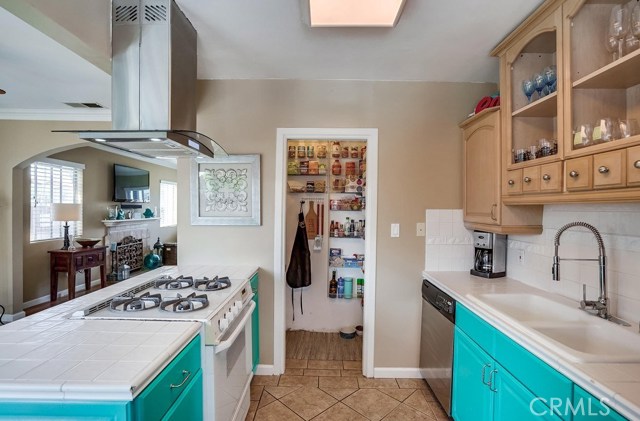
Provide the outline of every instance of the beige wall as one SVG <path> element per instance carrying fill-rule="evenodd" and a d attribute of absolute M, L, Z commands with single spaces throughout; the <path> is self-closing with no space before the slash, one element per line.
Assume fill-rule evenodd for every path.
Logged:
<path fill-rule="evenodd" d="M 491 84 L 397 82 L 244 80 L 240 81 L 199 81 L 198 130 L 216 139 L 230 154 L 261 153 L 262 225 L 258 227 L 194 227 L 189 224 L 188 189 L 179 190 L 179 262 L 186 263 L 213 259 L 222 264 L 251 263 L 260 266 L 261 364 L 273 364 L 273 343 L 274 193 L 276 128 L 288 127 L 350 127 L 379 129 L 378 241 L 375 367 L 418 367 L 420 311 L 420 273 L 424 266 L 424 238 L 415 236 L 415 224 L 423 221 L 426 208 L 460 208 L 462 204 L 461 191 L 461 135 L 458 126 L 479 99 L 497 88 Z M 189 185 L 189 162 L 179 162 L 178 178 L 180 186 Z M 401 223 L 401 238 L 389 238 L 390 223 Z"/>
<path fill-rule="evenodd" d="M 21 311 L 23 299 L 22 286 L 22 229 L 23 225 L 22 214 L 22 179 L 23 169 L 19 166 L 25 161 L 41 154 L 47 154 L 86 143 L 77 139 L 76 135 L 65 133 L 51 133 L 51 130 L 76 129 L 104 129 L 110 127 L 110 123 L 83 122 L 11 121 L 2 120 L 0 124 L 0 190 L 0 301 L 6 308 L 8 314 Z"/>
<path fill-rule="evenodd" d="M 51 158 L 85 164 L 83 183 L 83 237 L 91 237 L 102 238 L 105 234 L 105 227 L 100 221 L 106 217 L 107 206 L 112 205 L 113 181 L 113 167 L 114 163 L 150 170 L 150 191 L 151 203 L 143 204 L 142 212 L 147 206 L 153 210 L 155 206 L 159 206 L 159 180 L 176 181 L 176 170 L 121 156 L 86 146 L 51 155 Z M 23 213 L 24 236 L 23 243 L 23 298 L 25 302 L 49 295 L 49 259 L 47 251 L 62 247 L 62 240 L 40 241 L 31 244 L 29 236 L 30 218 L 30 206 L 28 169 L 25 170 Z M 155 221 L 151 223 L 151 246 L 159 235 L 163 243 L 176 240 L 176 227 L 159 228 L 159 222 Z M 58 291 L 66 288 L 66 275 L 59 275 Z M 92 279 L 99 279 L 99 272 L 96 268 L 92 274 Z M 84 278 L 78 275 L 76 284 L 82 284 Z"/>

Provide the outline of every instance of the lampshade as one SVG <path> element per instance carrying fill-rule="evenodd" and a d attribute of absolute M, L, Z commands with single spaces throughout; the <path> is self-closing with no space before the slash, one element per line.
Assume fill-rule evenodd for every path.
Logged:
<path fill-rule="evenodd" d="M 79 221 L 81 218 L 82 204 L 54 203 L 52 206 L 52 221 Z"/>

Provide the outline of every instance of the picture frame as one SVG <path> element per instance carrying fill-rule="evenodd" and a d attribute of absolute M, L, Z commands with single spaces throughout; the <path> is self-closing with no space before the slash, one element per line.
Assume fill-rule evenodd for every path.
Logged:
<path fill-rule="evenodd" d="M 207 159 L 192 160 L 191 167 L 191 225 L 261 225 L 260 200 L 260 155 L 255 153 L 250 155 L 232 155 Z"/>

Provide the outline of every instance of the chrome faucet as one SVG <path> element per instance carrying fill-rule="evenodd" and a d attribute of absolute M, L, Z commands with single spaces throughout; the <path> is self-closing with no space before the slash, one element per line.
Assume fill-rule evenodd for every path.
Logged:
<path fill-rule="evenodd" d="M 588 261 L 599 261 L 599 296 L 596 301 L 586 300 L 586 285 L 583 283 L 583 299 L 580 303 L 580 307 L 586 311 L 594 311 L 600 317 L 606 319 L 612 318 L 609 313 L 606 280 L 606 257 L 604 244 L 601 235 L 595 227 L 585 222 L 571 222 L 561 227 L 556 234 L 554 241 L 555 250 L 553 258 L 552 275 L 554 281 L 560 281 L 560 260 Z M 596 259 L 560 259 L 558 255 L 561 234 L 568 229 L 577 226 L 589 229 L 594 235 L 598 244 L 599 252 L 599 257 Z"/>

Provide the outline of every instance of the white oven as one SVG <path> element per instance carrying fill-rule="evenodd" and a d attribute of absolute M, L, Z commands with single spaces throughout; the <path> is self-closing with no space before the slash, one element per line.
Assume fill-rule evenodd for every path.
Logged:
<path fill-rule="evenodd" d="M 251 316 L 256 306 L 249 296 L 249 302 L 231 323 L 229 327 L 221 337 L 217 345 L 208 345 L 204 347 L 203 361 L 204 399 L 204 420 L 227 421 L 244 420 L 248 411 L 250 402 L 249 390 L 252 377 L 252 351 Z"/>

